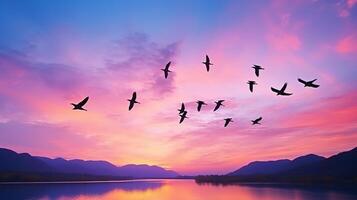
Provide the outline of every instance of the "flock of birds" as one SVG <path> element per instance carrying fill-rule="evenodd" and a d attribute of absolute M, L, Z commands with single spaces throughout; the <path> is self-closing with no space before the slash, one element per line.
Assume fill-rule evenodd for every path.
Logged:
<path fill-rule="evenodd" d="M 75 103 L 71 103 L 73 106 L 73 110 L 80 110 L 87 111 L 83 106 L 88 102 L 89 98 L 88 96 L 80 102 L 76 104 Z M 285 92 L 287 87 L 287 83 L 285 83 L 280 90 L 275 88 L 271 87 L 271 90 L 278 95 L 285 96 L 289 96 L 293 94 Z M 310 81 L 306 81 L 299 78 L 298 77 L 298 81 L 304 85 L 304 87 L 318 88 L 320 86 L 315 83 L 316 79 Z M 181 123 L 187 118 L 187 112 L 184 103 L 182 103 L 180 109 L 178 109 L 180 118 L 179 123 Z M 137 100 L 137 93 L 133 92 L 131 99 L 128 99 L 129 103 L 129 111 L 132 110 L 135 104 L 141 104 Z M 202 62 L 205 66 L 208 73 L 212 64 L 208 55 L 207 54 L 205 60 L 206 61 Z M 165 79 L 167 79 L 170 72 L 169 68 L 172 62 L 168 62 L 164 69 L 160 69 L 164 72 Z M 259 77 L 260 71 L 265 69 L 258 65 L 253 65 L 252 69 L 253 68 L 257 77 Z M 223 104 L 224 100 L 219 100 L 214 103 L 216 104 L 213 111 L 217 111 Z M 201 108 L 207 104 L 203 101 L 198 100 L 197 102 L 197 111 L 200 112 Z M 254 81 L 248 81 L 249 88 L 250 92 L 253 92 L 254 85 L 258 84 Z M 259 118 L 252 120 L 251 119 L 252 125 L 260 124 L 260 123 L 263 118 L 259 116 Z M 230 122 L 234 122 L 232 118 L 225 118 L 224 127 L 227 127 Z"/>

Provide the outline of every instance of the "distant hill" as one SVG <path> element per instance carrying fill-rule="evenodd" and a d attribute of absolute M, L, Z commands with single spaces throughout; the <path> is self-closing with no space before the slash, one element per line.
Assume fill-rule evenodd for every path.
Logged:
<path fill-rule="evenodd" d="M 40 171 L 52 172 L 53 170 L 52 168 L 43 162 L 37 159 L 34 159 L 30 154 L 24 153 L 19 154 L 13 151 L 8 149 L 0 148 L 0 171 L 9 171 L 30 172 L 42 172 Z"/>
<path fill-rule="evenodd" d="M 311 154 L 297 158 L 291 161 L 289 160 L 265 161 L 253 162 L 231 173 L 221 176 L 214 175 L 208 176 L 198 176 L 195 178 L 196 182 L 201 183 L 227 184 L 232 183 L 257 182 L 273 182 L 306 183 L 349 183 L 357 184 L 357 148 L 353 149 L 327 158 Z"/>
<path fill-rule="evenodd" d="M 303 156 L 297 158 L 293 160 L 283 159 L 284 160 L 268 161 L 258 161 L 252 162 L 231 173 L 230 173 L 226 175 L 233 176 L 237 176 L 258 175 L 266 175 L 278 173 L 284 171 L 290 170 L 301 166 L 315 163 L 321 161 L 325 159 L 324 157 L 312 154 L 307 155 Z"/>
<path fill-rule="evenodd" d="M 301 175 L 308 176 L 315 176 L 338 177 L 353 177 L 357 178 L 357 147 L 352 150 L 340 153 L 323 160 L 312 165 L 304 165 L 285 172 L 284 174 L 292 176 L 293 175 L 297 176 Z"/>
<path fill-rule="evenodd" d="M 63 173 L 81 173 L 97 175 L 119 175 L 118 171 L 118 167 L 108 162 L 104 161 L 88 161 L 76 159 L 72 160 L 66 160 L 62 158 L 51 159 L 46 157 L 33 157 L 40 160 L 52 168 L 56 171 Z"/>
<path fill-rule="evenodd" d="M 67 160 L 62 158 L 50 159 L 52 158 L 32 156 L 26 153 L 22 153 L 20 154 L 8 149 L 0 148 L 0 180 L 10 180 L 9 175 L 10 173 L 12 177 L 16 177 L 17 180 L 22 180 L 17 175 L 21 174 L 21 177 L 30 177 L 31 174 L 36 174 L 36 177 L 40 177 L 41 180 L 49 176 L 57 181 L 56 174 L 61 177 L 69 177 L 68 174 L 72 177 L 83 177 L 83 179 L 88 180 L 92 177 L 102 180 L 106 177 L 148 178 L 175 178 L 181 175 L 177 174 L 179 173 L 156 166 L 142 165 L 127 165 L 119 167 L 112 164 L 106 161 L 88 161 L 76 159 L 72 160 Z M 84 176 L 78 176 L 80 175 L 86 175 Z"/>
<path fill-rule="evenodd" d="M 160 167 L 156 166 L 143 165 L 139 165 L 129 164 L 131 165 L 127 165 L 119 167 L 119 174 L 125 175 L 133 177 L 148 178 L 154 178 L 158 177 L 165 178 L 175 178 L 180 176 L 179 174 L 174 171 L 170 170 L 166 170 Z"/>

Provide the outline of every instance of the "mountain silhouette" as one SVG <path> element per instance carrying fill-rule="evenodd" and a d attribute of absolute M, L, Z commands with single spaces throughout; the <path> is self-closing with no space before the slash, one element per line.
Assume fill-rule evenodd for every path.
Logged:
<path fill-rule="evenodd" d="M 133 165 L 133 164 L 121 166 L 116 166 L 109 162 L 105 161 L 87 161 L 78 159 L 68 160 L 61 158 L 57 158 L 53 159 L 45 157 L 32 156 L 26 153 L 20 153 L 20 154 L 8 149 L 0 148 L 0 174 L 11 173 L 19 173 L 22 175 L 29 175 L 33 173 L 51 174 L 52 177 L 54 174 L 69 175 L 83 175 L 98 176 L 119 177 L 142 178 L 174 178 L 180 176 L 179 174 L 173 171 L 162 168 L 158 166 L 140 165 Z"/>
<path fill-rule="evenodd" d="M 8 149 L 0 148 L 0 171 L 8 171 L 29 172 L 40 172 L 44 171 L 49 172 L 55 171 L 52 168 L 45 163 L 37 159 L 36 159 L 29 154 L 25 153 L 21 153 L 19 154 L 13 151 Z"/>
<path fill-rule="evenodd" d="M 142 178 L 158 178 L 156 177 L 163 178 L 174 178 L 179 176 L 179 174 L 174 171 L 170 170 L 166 170 L 160 167 L 156 166 L 151 166 L 144 164 L 138 165 L 132 164 L 128 164 L 130 165 L 126 165 L 119 167 L 119 174 L 124 174 L 131 177 Z"/>
<path fill-rule="evenodd" d="M 284 173 L 285 174 L 299 176 L 297 175 L 312 176 L 317 176 L 340 177 L 354 177 L 357 181 L 357 147 L 349 151 L 343 152 L 325 159 L 320 162 L 315 163 L 312 165 L 305 165 L 295 168 Z"/>
<path fill-rule="evenodd" d="M 284 171 L 289 170 L 305 165 L 311 164 L 325 159 L 325 158 L 317 155 L 311 154 L 303 156 L 297 158 L 293 160 L 284 159 L 273 161 L 258 161 L 252 162 L 231 173 L 227 174 L 228 175 L 234 175 L 232 176 L 241 175 L 262 175 L 273 174 Z"/>
<path fill-rule="evenodd" d="M 42 161 L 52 168 L 53 169 L 58 172 L 65 173 L 82 173 L 96 175 L 104 175 L 121 176 L 123 175 L 118 173 L 118 167 L 108 162 L 104 161 L 86 161 L 78 159 L 70 160 L 66 160 L 62 158 L 51 159 L 46 157 L 33 157 Z"/>
<path fill-rule="evenodd" d="M 288 159 L 273 161 L 260 161 L 252 162 L 231 173 L 221 176 L 217 175 L 201 176 L 197 176 L 195 179 L 197 183 L 229 184 L 232 183 L 257 182 L 284 183 L 304 183 L 341 184 L 357 184 L 357 147 L 349 151 L 343 152 L 327 158 L 311 154 L 297 158 L 293 160 L 286 160 Z"/>

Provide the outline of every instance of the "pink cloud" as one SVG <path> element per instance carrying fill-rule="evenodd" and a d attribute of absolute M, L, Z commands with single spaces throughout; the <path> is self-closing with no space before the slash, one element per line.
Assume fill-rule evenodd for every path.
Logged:
<path fill-rule="evenodd" d="M 357 0 L 347 0 L 347 4 L 349 8 L 352 8 L 357 2 Z"/>
<path fill-rule="evenodd" d="M 357 53 L 357 36 L 353 35 L 342 38 L 339 42 L 338 40 L 336 47 L 336 51 L 343 54 L 353 53 Z"/>
<path fill-rule="evenodd" d="M 352 9 L 357 2 L 356 0 L 346 0 L 342 1 L 338 1 L 336 4 L 338 13 L 340 17 L 345 18 L 349 16 L 350 16 L 351 9 Z"/>
<path fill-rule="evenodd" d="M 298 36 L 294 35 L 295 34 L 283 33 L 276 33 L 278 34 L 270 35 L 268 36 L 268 40 L 273 47 L 277 50 L 282 50 L 280 51 L 289 50 L 299 50 L 301 46 L 301 42 Z"/>

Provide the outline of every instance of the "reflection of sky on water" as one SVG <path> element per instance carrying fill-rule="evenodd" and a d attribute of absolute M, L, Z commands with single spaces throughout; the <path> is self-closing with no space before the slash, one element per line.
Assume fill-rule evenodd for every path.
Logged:
<path fill-rule="evenodd" d="M 337 188 L 328 186 L 306 186 L 266 184 L 225 185 L 227 186 L 206 184 L 200 185 L 196 184 L 193 180 L 140 180 L 136 181 L 123 182 L 69 183 L 23 184 L 14 184 L 10 185 L 0 184 L 0 199 L 8 200 L 29 199 L 38 199 L 45 200 L 49 199 L 60 200 L 150 200 L 235 200 L 285 200 L 289 199 L 296 200 L 353 200 L 357 199 L 357 193 L 350 188 L 340 187 Z"/>
<path fill-rule="evenodd" d="M 85 183 L 61 183 L 27 184 L 18 184 L 0 185 L 0 199 L 4 199 L 8 200 L 15 199 L 36 199 L 46 197 L 50 199 L 57 199 L 64 196 L 67 197 L 73 197 L 81 195 L 89 195 L 87 196 L 96 195 L 102 195 L 111 191 L 116 190 L 121 190 L 129 192 L 138 191 L 154 190 L 161 187 L 165 183 L 160 181 L 137 181 L 133 182 L 107 182 Z"/>

